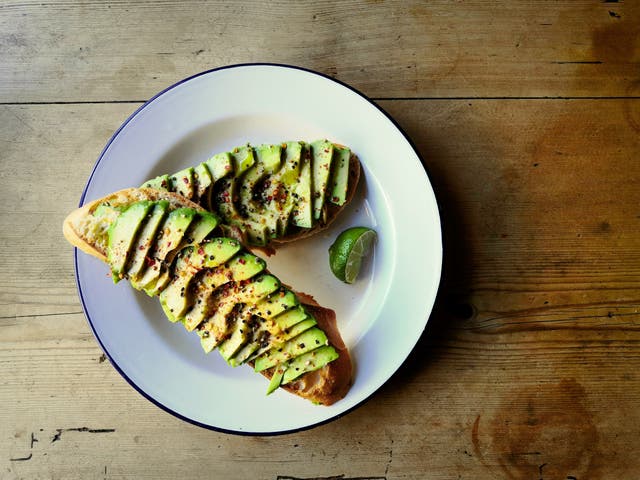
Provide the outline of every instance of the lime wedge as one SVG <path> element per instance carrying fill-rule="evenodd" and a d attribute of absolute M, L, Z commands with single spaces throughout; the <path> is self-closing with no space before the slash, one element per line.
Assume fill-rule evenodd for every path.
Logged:
<path fill-rule="evenodd" d="M 376 240 L 377 236 L 375 231 L 367 227 L 353 227 L 341 232 L 329 249 L 329 259 L 331 271 L 340 280 L 351 285 L 357 278 L 361 268 L 363 258 L 369 255 Z"/>

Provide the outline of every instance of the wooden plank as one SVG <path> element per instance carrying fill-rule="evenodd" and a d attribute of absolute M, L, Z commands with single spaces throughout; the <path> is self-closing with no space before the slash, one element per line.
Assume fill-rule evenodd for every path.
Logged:
<path fill-rule="evenodd" d="M 640 6 L 637 2 L 549 1 L 521 2 L 488 2 L 477 0 L 454 6 L 449 1 L 417 2 L 308 1 L 237 2 L 164 0 L 150 1 L 90 1 L 80 2 L 27 0 L 0 4 L 0 102 L 104 101 L 143 100 L 182 78 L 218 66 L 246 62 L 280 62 L 314 69 L 349 83 L 372 97 L 630 96 L 639 96 L 638 65 L 640 58 Z"/>
<path fill-rule="evenodd" d="M 75 206 L 92 165 L 111 133 L 138 105 L 0 105 L 2 203 L 11 207 L 0 212 L 0 261 L 4 273 L 0 281 L 0 426 L 1 478 L 266 478 L 318 478 L 342 475 L 346 478 L 632 478 L 640 469 L 638 456 L 640 372 L 640 276 L 640 193 L 636 187 L 640 175 L 639 150 L 640 100 L 621 100 L 461 100 L 380 102 L 410 135 L 423 156 L 440 199 L 445 227 L 445 265 L 443 289 L 424 336 L 403 368 L 365 405 L 339 420 L 313 430 L 285 436 L 257 438 L 230 436 L 187 425 L 158 409 L 133 390 L 104 359 L 81 313 L 75 291 L 71 251 L 58 232 L 64 215 Z"/>

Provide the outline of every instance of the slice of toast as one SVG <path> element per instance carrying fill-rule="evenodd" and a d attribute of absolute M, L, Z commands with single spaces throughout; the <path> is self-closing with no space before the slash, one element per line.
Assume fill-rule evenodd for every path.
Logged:
<path fill-rule="evenodd" d="M 145 182 L 144 187 L 176 192 L 197 203 L 206 209 L 220 216 L 223 222 L 240 229 L 246 237 L 246 243 L 270 255 L 278 245 L 309 237 L 327 228 L 353 199 L 361 176 L 361 165 L 357 156 L 346 147 L 325 140 L 309 143 L 302 142 L 286 142 L 281 144 L 252 146 L 248 144 L 228 152 L 217 154 L 201 164 L 170 175 L 165 174 Z M 320 165 L 311 152 L 314 144 L 327 147 L 325 151 L 333 160 L 326 165 Z M 311 174 L 312 170 L 322 169 L 326 172 L 322 186 L 315 185 L 316 175 Z M 297 154 L 289 157 L 290 145 L 295 145 Z M 332 196 L 333 187 L 339 190 L 339 195 Z M 277 152 L 271 156 L 263 155 L 264 151 Z"/>
<path fill-rule="evenodd" d="M 123 211 L 136 202 L 167 202 L 169 210 L 189 208 L 199 212 L 205 211 L 202 207 L 175 193 L 152 189 L 141 188 L 121 190 L 89 203 L 71 213 L 65 220 L 63 226 L 64 235 L 71 244 L 86 253 L 107 263 L 109 255 L 109 230 Z M 337 358 L 318 369 L 302 374 L 281 387 L 290 392 L 319 404 L 330 405 L 344 397 L 350 388 L 352 381 L 352 368 L 349 353 L 341 337 L 336 324 L 335 311 L 322 307 L 310 296 L 302 293 L 293 292 L 299 302 L 316 323 L 316 327 L 326 334 L 327 344 L 337 352 Z M 179 252 L 170 258 L 170 268 L 184 256 L 183 252 L 187 250 L 201 249 L 202 243 L 188 246 L 191 239 L 187 239 L 178 248 Z M 212 237 L 219 238 L 227 235 L 232 231 L 221 224 L 202 241 L 207 243 Z M 272 380 L 278 366 L 259 372 Z M 272 276 L 265 270 L 260 273 L 264 278 Z M 244 285 L 248 280 L 237 282 L 238 287 Z M 162 290 L 154 293 L 159 294 L 162 302 Z M 172 270 L 175 279 L 177 270 Z M 289 362 L 284 362 L 284 369 Z M 221 341 L 227 341 L 228 336 Z M 199 331 L 202 339 L 203 334 Z"/>

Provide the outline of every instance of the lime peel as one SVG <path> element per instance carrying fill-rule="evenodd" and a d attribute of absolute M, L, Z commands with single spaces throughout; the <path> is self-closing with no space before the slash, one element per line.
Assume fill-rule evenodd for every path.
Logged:
<path fill-rule="evenodd" d="M 359 274 L 362 264 L 362 260 L 369 255 L 377 238 L 376 232 L 368 227 L 352 227 L 340 233 L 334 242 L 329 248 L 329 261 L 331 270 L 338 279 L 346 283 L 351 284 L 355 282 Z"/>

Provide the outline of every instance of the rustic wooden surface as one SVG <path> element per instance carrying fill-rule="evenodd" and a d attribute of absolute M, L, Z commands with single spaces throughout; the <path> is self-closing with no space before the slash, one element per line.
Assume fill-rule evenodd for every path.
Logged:
<path fill-rule="evenodd" d="M 141 1 L 2 1 L 0 9 L 0 246 L 0 479 L 230 478 L 491 479 L 640 479 L 640 117 L 640 3 L 635 1 L 515 2 L 219 2 Z M 182 77 L 216 66 L 251 61 L 286 62 L 318 70 L 354 85 L 391 113 L 414 140 L 428 168 L 443 210 L 445 257 L 442 290 L 424 336 L 402 369 L 362 407 L 335 422 L 307 431 L 278 437 L 240 437 L 208 431 L 185 423 L 158 409 L 133 390 L 105 360 L 83 316 L 76 292 L 71 250 L 61 236 L 61 220 L 75 205 L 98 154 L 115 129 L 144 100 Z"/>

